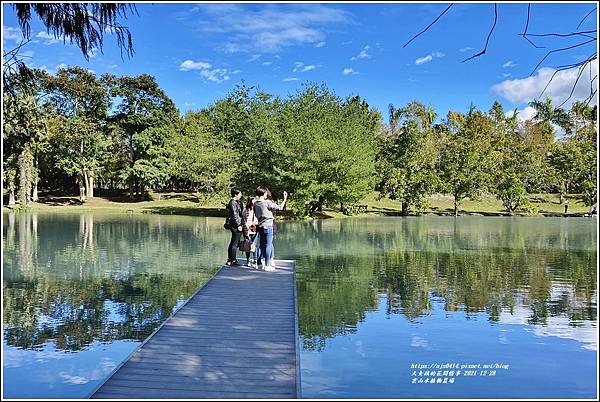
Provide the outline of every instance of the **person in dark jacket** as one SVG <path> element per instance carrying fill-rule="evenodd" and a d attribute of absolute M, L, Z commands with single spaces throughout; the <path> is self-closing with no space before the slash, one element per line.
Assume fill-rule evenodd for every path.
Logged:
<path fill-rule="evenodd" d="M 238 245 L 243 232 L 242 222 L 243 224 L 242 209 L 240 205 L 240 200 L 242 196 L 242 192 L 239 189 L 235 188 L 230 191 L 232 198 L 228 203 L 227 208 L 229 212 L 229 229 L 231 232 L 231 239 L 228 248 L 228 257 L 226 265 L 241 265 L 236 258 Z"/>

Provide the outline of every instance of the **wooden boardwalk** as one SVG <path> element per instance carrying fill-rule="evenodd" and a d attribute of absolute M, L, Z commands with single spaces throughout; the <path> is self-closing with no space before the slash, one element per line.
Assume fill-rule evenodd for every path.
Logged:
<path fill-rule="evenodd" d="M 243 267 L 222 267 L 214 277 L 202 287 L 173 315 L 167 320 L 119 367 L 91 394 L 91 398 L 135 399 L 183 399 L 300 398 L 300 373 L 298 351 L 298 329 L 295 278 L 295 261 L 277 259 L 277 272 L 258 271 Z"/>

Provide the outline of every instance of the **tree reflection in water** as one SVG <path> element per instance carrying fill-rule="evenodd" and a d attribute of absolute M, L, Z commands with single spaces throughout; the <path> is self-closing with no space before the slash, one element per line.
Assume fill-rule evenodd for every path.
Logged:
<path fill-rule="evenodd" d="M 328 338 L 356 331 L 357 325 L 364 321 L 366 312 L 377 309 L 381 296 L 385 301 L 387 314 L 400 314 L 410 321 L 415 321 L 431 314 L 433 300 L 442 300 L 446 312 L 463 312 L 467 317 L 485 312 L 491 323 L 512 322 L 512 316 L 527 314 L 527 325 L 553 326 L 552 316 L 566 318 L 570 327 L 595 325 L 597 317 L 596 298 L 596 257 L 594 230 L 589 230 L 593 222 L 579 221 L 591 225 L 578 230 L 573 226 L 557 230 L 556 221 L 550 221 L 551 227 L 532 228 L 525 223 L 519 227 L 510 221 L 497 221 L 498 225 L 479 227 L 473 222 L 461 222 L 459 227 L 454 220 L 446 225 L 406 219 L 394 226 L 377 224 L 369 225 L 361 221 L 335 222 L 328 228 L 321 226 L 306 248 L 307 257 L 299 257 L 300 271 L 298 281 L 300 328 L 306 350 L 323 350 Z M 331 246 L 326 256 L 314 256 L 314 249 L 326 249 Z"/>
<path fill-rule="evenodd" d="M 185 219 L 171 220 L 167 224 L 161 223 L 161 217 L 123 221 L 122 217 L 100 217 L 90 214 L 83 214 L 77 217 L 45 216 L 41 218 L 36 214 L 5 215 L 4 238 L 4 270 L 3 287 L 5 343 L 22 348 L 41 350 L 47 341 L 52 340 L 58 350 L 73 351 L 84 349 L 94 341 L 109 342 L 122 339 L 143 340 L 170 315 L 176 305 L 189 297 L 198 286 L 207 280 L 217 267 L 209 262 L 220 253 L 219 245 L 208 234 L 208 230 L 180 230 L 189 226 Z M 200 250 L 199 256 L 185 251 L 193 245 L 193 252 Z M 200 217 L 193 226 L 207 225 Z"/>
<path fill-rule="evenodd" d="M 296 259 L 300 331 L 306 350 L 322 350 L 329 338 L 354 332 L 369 312 L 379 309 L 382 299 L 388 315 L 401 315 L 412 322 L 426 318 L 431 313 L 433 301 L 443 300 L 446 312 L 463 312 L 467 316 L 485 312 L 491 324 L 526 316 L 525 324 L 551 327 L 556 317 L 566 318 L 569 327 L 596 325 L 596 247 L 594 222 L 584 220 L 464 218 L 425 218 L 354 219 L 302 222 L 283 222 L 278 225 L 276 244 L 278 257 Z M 3 228 L 4 268 L 4 307 L 5 343 L 22 348 L 39 349 L 50 339 L 62 350 L 75 351 L 85 348 L 95 340 L 106 342 L 122 339 L 143 340 L 184 300 L 212 274 L 224 257 L 224 246 L 228 240 L 220 218 L 103 215 L 95 214 L 67 215 L 7 214 Z"/>

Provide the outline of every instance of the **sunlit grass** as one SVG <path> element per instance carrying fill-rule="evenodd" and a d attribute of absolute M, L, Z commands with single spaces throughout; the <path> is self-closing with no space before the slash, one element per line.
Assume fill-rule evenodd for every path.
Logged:
<path fill-rule="evenodd" d="M 42 202 L 32 204 L 32 210 L 48 212 L 82 212 L 99 211 L 109 213 L 149 213 L 221 216 L 227 202 L 227 198 L 211 197 L 194 193 L 153 193 L 150 200 L 130 200 L 125 197 L 117 198 L 97 197 L 89 198 L 82 205 L 75 196 L 53 197 L 42 198 Z M 488 195 L 477 200 L 465 199 L 460 203 L 459 208 L 460 213 L 476 214 L 505 214 L 506 211 L 501 202 L 492 195 Z M 517 214 L 558 213 L 563 213 L 564 209 L 558 194 L 530 194 L 530 211 L 517 211 Z M 373 192 L 356 204 L 366 204 L 369 211 L 396 213 L 401 212 L 401 205 L 399 201 L 391 200 L 386 198 L 378 199 L 378 192 Z M 430 206 L 421 213 L 437 213 L 448 214 L 453 212 L 454 204 L 452 196 L 443 195 L 435 195 L 428 198 Z M 575 195 L 569 195 L 569 213 L 587 213 L 590 209 Z M 338 218 L 345 217 L 336 207 L 325 210 L 323 217 L 333 217 Z M 10 209 L 4 207 L 5 212 Z"/>

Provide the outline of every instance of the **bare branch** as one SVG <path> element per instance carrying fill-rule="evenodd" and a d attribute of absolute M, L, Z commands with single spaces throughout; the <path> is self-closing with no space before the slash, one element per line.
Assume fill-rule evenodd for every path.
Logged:
<path fill-rule="evenodd" d="M 596 53 L 594 53 L 588 58 L 582 61 L 575 63 L 566 65 L 562 65 L 555 68 L 560 71 L 572 68 L 581 66 L 582 64 L 586 64 L 587 61 L 593 58 L 598 54 Z"/>
<path fill-rule="evenodd" d="M 526 36 L 522 35 L 519 36 L 521 36 L 525 39 L 536 48 L 547 48 L 544 46 L 539 46 L 537 45 L 533 42 Z"/>
<path fill-rule="evenodd" d="M 590 95 L 589 97 L 584 100 L 584 102 L 586 105 L 590 103 L 590 102 L 593 98 L 596 93 L 597 93 L 597 89 L 595 89 Z"/>
<path fill-rule="evenodd" d="M 596 10 L 596 7 L 593 8 L 595 9 L 593 9 L 584 16 L 578 25 L 576 29 L 580 29 L 579 28 L 582 24 L 587 18 L 590 15 Z"/>
<path fill-rule="evenodd" d="M 540 37 L 555 36 L 562 37 L 566 37 L 578 35 L 586 36 L 590 37 L 589 36 L 585 34 L 596 33 L 596 31 L 595 30 L 592 30 L 588 31 L 582 31 L 574 32 L 566 34 L 553 33 L 543 34 L 531 34 L 533 33 L 521 34 L 527 36 Z"/>
<path fill-rule="evenodd" d="M 531 3 L 528 3 L 527 13 L 527 17 L 526 24 L 524 31 L 522 35 L 525 36 L 527 33 L 527 31 L 529 23 L 530 17 L 530 13 Z"/>
<path fill-rule="evenodd" d="M 528 38 L 527 37 L 527 31 L 530 19 L 530 13 L 531 3 L 528 4 L 527 12 L 527 16 L 526 25 L 523 34 L 520 34 L 523 38 L 527 40 L 530 44 L 536 48 L 545 48 L 545 47 L 537 45 Z"/>
<path fill-rule="evenodd" d="M 530 74 L 531 77 L 534 74 L 537 69 L 549 55 L 556 52 L 563 51 L 571 49 L 582 46 L 589 43 L 596 41 L 596 39 L 595 38 L 578 44 L 563 48 L 557 49 L 552 50 L 547 53 L 542 60 L 538 63 Z"/>
<path fill-rule="evenodd" d="M 451 3 L 439 16 L 422 31 L 418 33 L 418 34 L 412 37 L 407 43 L 403 45 L 403 49 L 415 39 L 419 36 L 425 32 L 443 16 L 453 5 L 453 3 Z"/>
<path fill-rule="evenodd" d="M 584 70 L 586 65 L 592 61 L 593 60 L 588 60 L 586 63 L 579 67 L 579 69 L 577 77 L 572 87 L 572 89 L 569 95 L 557 108 L 561 108 L 568 100 L 570 100 L 576 88 L 578 82 Z"/>
<path fill-rule="evenodd" d="M 580 62 L 569 65 L 566 65 L 558 67 L 551 77 L 541 93 L 540 94 L 536 99 L 540 99 L 547 89 L 553 80 L 555 76 L 558 72 L 567 70 L 572 69 L 578 67 L 582 68 L 582 66 L 584 67 L 589 63 L 597 58 L 597 53 L 595 53 L 588 57 L 587 59 Z"/>
<path fill-rule="evenodd" d="M 462 61 L 462 63 L 480 56 L 486 53 L 487 48 L 488 46 L 489 40 L 495 28 L 497 21 L 498 14 L 497 13 L 497 4 L 494 4 L 494 9 L 495 17 L 493 25 L 487 37 L 486 41 L 485 46 L 482 51 Z"/>

